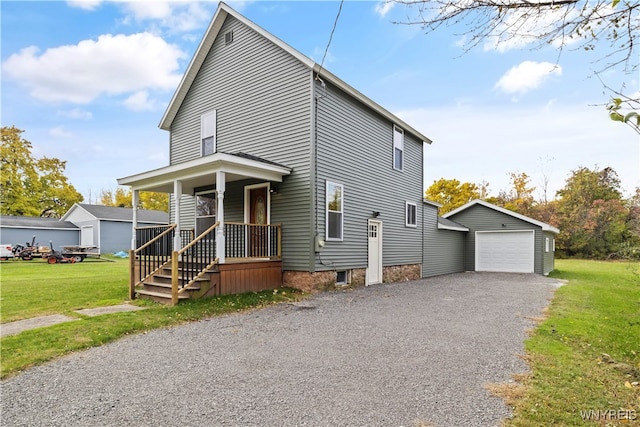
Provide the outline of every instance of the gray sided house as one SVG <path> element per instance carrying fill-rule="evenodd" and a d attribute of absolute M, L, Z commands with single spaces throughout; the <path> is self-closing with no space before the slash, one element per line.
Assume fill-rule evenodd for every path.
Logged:
<path fill-rule="evenodd" d="M 468 229 L 463 249 L 464 253 L 464 270 L 469 271 L 490 271 L 547 274 L 554 270 L 555 235 L 560 231 L 551 225 L 547 224 L 480 200 L 475 200 L 442 216 L 446 219 L 462 225 Z"/>
<path fill-rule="evenodd" d="M 314 62 L 221 2 L 191 62 L 160 123 L 160 128 L 168 131 L 170 139 L 170 162 L 168 166 L 119 179 L 118 183 L 132 188 L 135 198 L 140 190 L 172 193 L 171 222 L 176 224 L 174 246 L 176 250 L 184 245 L 179 236 L 193 228 L 196 236 L 208 230 L 213 234 L 202 241 L 215 242 L 215 262 L 221 266 L 242 260 L 276 258 L 281 261 L 285 284 L 317 286 L 335 282 L 371 284 L 391 280 L 419 278 L 421 274 L 423 231 L 423 148 L 431 142 L 427 137 Z"/>
<path fill-rule="evenodd" d="M 79 245 L 80 231 L 78 226 L 68 221 L 61 221 L 55 218 L 28 217 L 8 216 L 2 215 L 0 218 L 0 241 L 4 244 L 20 245 L 31 244 L 34 235 L 35 237 L 35 243 L 41 246 L 49 246 L 52 241 L 55 249 L 60 249 L 61 246 Z"/>
<path fill-rule="evenodd" d="M 464 249 L 469 229 L 466 227 L 453 221 L 438 216 L 438 209 L 440 205 L 434 202 L 425 200 L 423 204 L 423 220 L 422 277 L 427 277 L 439 275 L 463 272 L 465 271 L 465 254 Z"/>
<path fill-rule="evenodd" d="M 84 204 L 74 204 L 60 220 L 62 222 L 67 222 L 75 224 L 76 229 L 79 229 L 79 246 L 97 246 L 102 253 L 113 253 L 127 250 L 131 247 L 132 233 L 133 208 L 126 208 Z M 138 226 L 143 227 L 148 226 L 167 225 L 169 217 L 166 212 L 150 210 L 138 210 Z M 73 245 L 78 244 L 78 240 Z"/>

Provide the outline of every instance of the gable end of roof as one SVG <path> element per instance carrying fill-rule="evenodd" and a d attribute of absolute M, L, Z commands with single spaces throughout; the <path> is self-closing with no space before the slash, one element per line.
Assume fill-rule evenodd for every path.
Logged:
<path fill-rule="evenodd" d="M 544 231 L 548 231 L 556 234 L 560 233 L 558 229 L 548 224 L 509 210 L 482 200 L 476 199 L 441 216 L 444 218 L 448 218 L 455 215 L 476 205 L 484 206 L 485 207 L 513 217 L 529 223 L 540 227 Z"/>

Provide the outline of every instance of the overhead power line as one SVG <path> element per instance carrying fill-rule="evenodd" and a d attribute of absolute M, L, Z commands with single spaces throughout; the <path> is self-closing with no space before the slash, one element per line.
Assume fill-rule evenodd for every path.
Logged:
<path fill-rule="evenodd" d="M 340 16 L 344 0 L 341 0 L 337 14 L 334 23 L 333 27 L 331 31 L 329 39 L 323 55 L 318 74 L 322 71 L 323 65 L 327 54 L 334 34 L 337 24 L 338 20 Z"/>

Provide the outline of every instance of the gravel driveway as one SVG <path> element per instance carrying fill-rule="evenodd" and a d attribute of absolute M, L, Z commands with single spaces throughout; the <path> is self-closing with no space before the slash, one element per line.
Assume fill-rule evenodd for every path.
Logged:
<path fill-rule="evenodd" d="M 534 325 L 525 317 L 538 315 L 551 297 L 557 281 L 537 275 L 490 273 L 463 273 L 404 283 L 388 284 L 321 294 L 297 304 L 285 304 L 242 314 L 230 315 L 123 339 L 111 344 L 71 355 L 1 382 L 3 426 L 274 426 L 495 426 L 511 413 L 501 400 L 490 395 L 483 386 L 488 383 L 510 381 L 510 374 L 526 371 L 526 365 L 516 356 L 522 353 L 526 330 Z"/>

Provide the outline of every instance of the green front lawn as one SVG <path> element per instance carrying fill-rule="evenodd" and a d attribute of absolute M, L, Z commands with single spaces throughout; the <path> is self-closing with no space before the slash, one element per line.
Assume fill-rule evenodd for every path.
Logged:
<path fill-rule="evenodd" d="M 1 323 L 53 314 L 63 314 L 81 319 L 48 327 L 25 331 L 17 335 L 4 337 L 0 342 L 0 378 L 71 352 L 104 344 L 130 334 L 138 333 L 231 312 L 240 311 L 276 303 L 296 300 L 302 297 L 300 292 L 288 289 L 250 293 L 182 302 L 175 307 L 139 300 L 134 301 L 135 305 L 145 306 L 145 310 L 90 317 L 77 314 L 72 310 L 120 304 L 124 303 L 128 296 L 128 260 L 117 259 L 113 262 L 86 260 L 82 263 L 50 265 L 42 261 L 5 261 L 0 264 L 1 298 Z"/>
<path fill-rule="evenodd" d="M 621 425 L 640 424 L 640 313 L 640 263 L 587 261 L 581 260 L 558 260 L 552 277 L 568 280 L 568 284 L 558 289 L 548 311 L 548 318 L 540 324 L 526 344 L 527 355 L 532 371 L 527 381 L 525 397 L 515 404 L 516 417 L 505 424 L 513 426 L 564 425 L 584 425 L 588 417 L 597 425 Z"/>
<path fill-rule="evenodd" d="M 73 310 L 120 304 L 128 298 L 128 260 L 122 259 L 98 260 L 89 258 L 80 263 L 70 264 L 49 264 L 40 259 L 29 261 L 4 261 L 0 263 L 0 278 L 2 282 L 0 323 L 4 323 L 45 315 L 61 313 L 65 314 Z"/>

